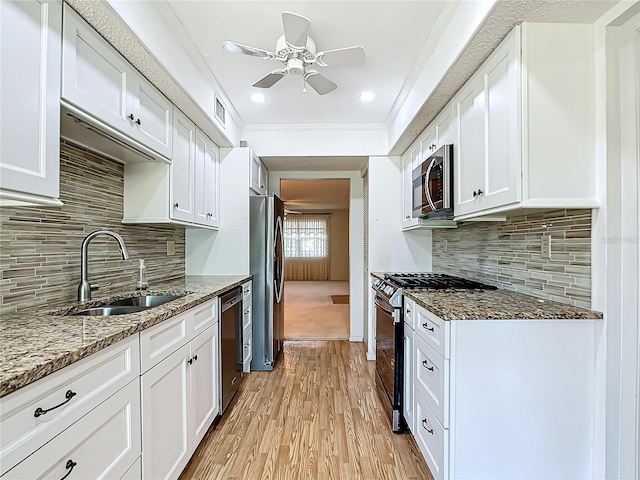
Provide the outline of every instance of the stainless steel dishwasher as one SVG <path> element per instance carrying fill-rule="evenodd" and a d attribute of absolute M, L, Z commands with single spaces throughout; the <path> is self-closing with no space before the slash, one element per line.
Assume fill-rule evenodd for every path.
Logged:
<path fill-rule="evenodd" d="M 221 306 L 221 335 L 221 415 L 225 412 L 237 392 L 242 380 L 243 353 L 242 344 L 242 287 L 237 287 L 220 296 Z"/>

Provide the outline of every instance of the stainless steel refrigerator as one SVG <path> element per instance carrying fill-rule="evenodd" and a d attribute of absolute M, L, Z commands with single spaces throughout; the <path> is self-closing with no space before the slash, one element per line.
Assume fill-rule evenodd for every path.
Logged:
<path fill-rule="evenodd" d="M 284 204 L 276 195 L 250 196 L 250 272 L 253 276 L 252 293 L 252 350 L 251 371 L 272 370 L 282 347 L 284 336 L 284 240 L 283 236 Z"/>

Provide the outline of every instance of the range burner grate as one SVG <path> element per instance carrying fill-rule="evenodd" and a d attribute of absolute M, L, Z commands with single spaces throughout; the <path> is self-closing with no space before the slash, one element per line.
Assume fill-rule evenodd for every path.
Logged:
<path fill-rule="evenodd" d="M 399 287 L 406 289 L 483 289 L 492 290 L 497 288 L 494 286 L 488 285 L 475 281 L 444 274 L 428 273 L 392 273 L 384 275 L 387 282 Z"/>

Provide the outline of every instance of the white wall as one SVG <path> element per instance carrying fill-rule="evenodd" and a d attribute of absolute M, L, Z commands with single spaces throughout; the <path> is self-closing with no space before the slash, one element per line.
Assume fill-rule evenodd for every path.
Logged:
<path fill-rule="evenodd" d="M 640 374 L 638 363 L 638 263 L 638 230 L 637 226 L 638 190 L 638 156 L 636 143 L 635 159 L 623 161 L 622 130 L 630 125 L 621 125 L 621 104 L 633 109 L 630 98 L 622 99 L 620 89 L 619 25 L 640 9 L 640 2 L 623 0 L 595 23 L 596 97 L 596 193 L 602 206 L 594 215 L 592 234 L 592 289 L 593 308 L 604 312 L 603 333 L 597 338 L 596 376 L 597 382 L 594 461 L 594 478 L 625 479 L 638 478 L 638 435 L 640 416 L 638 409 L 638 378 Z M 626 76 L 635 76 L 628 68 Z M 635 314 L 629 314 L 629 308 L 635 309 Z M 627 68 L 634 64 L 632 60 L 627 63 Z M 635 133 L 637 139 L 637 123 Z"/>
<path fill-rule="evenodd" d="M 357 156 L 383 155 L 388 153 L 387 129 L 384 124 L 353 124 L 345 125 L 247 125 L 242 132 L 242 138 L 248 141 L 249 146 L 254 149 L 259 156 Z"/>
<path fill-rule="evenodd" d="M 280 196 L 280 179 L 327 179 L 346 178 L 350 179 L 349 227 L 349 245 L 350 259 L 349 263 L 350 325 L 350 341 L 364 341 L 364 316 L 363 301 L 365 289 L 362 272 L 364 271 L 364 217 L 363 194 L 363 180 L 360 172 L 348 171 L 321 171 L 311 172 L 295 171 L 289 172 L 275 171 L 269 173 L 269 192 Z"/>
<path fill-rule="evenodd" d="M 430 272 L 432 268 L 432 236 L 430 230 L 414 230 L 407 232 L 402 232 L 402 180 L 401 157 L 370 157 L 368 169 L 369 195 L 369 272 Z M 367 285 L 369 291 L 368 340 L 370 359 L 375 353 L 375 327 L 373 321 L 372 295 L 371 288 Z"/>
<path fill-rule="evenodd" d="M 250 274 L 249 187 L 250 149 L 245 147 L 237 147 L 232 149 L 221 149 L 220 180 L 220 226 L 218 231 L 196 228 L 186 230 L 186 275 L 243 274 Z"/>

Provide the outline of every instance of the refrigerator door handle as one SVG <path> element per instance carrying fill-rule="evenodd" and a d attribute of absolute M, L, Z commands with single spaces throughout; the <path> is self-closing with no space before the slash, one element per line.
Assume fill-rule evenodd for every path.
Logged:
<path fill-rule="evenodd" d="M 276 274 L 274 280 L 275 285 L 276 301 L 279 304 L 282 300 L 282 295 L 284 283 L 284 245 L 283 230 L 282 217 L 278 216 L 276 222 L 274 241 L 274 246 L 276 251 L 275 260 L 275 272 Z M 277 253 L 278 251 L 277 244 L 279 244 L 280 250 L 280 258 Z"/>

